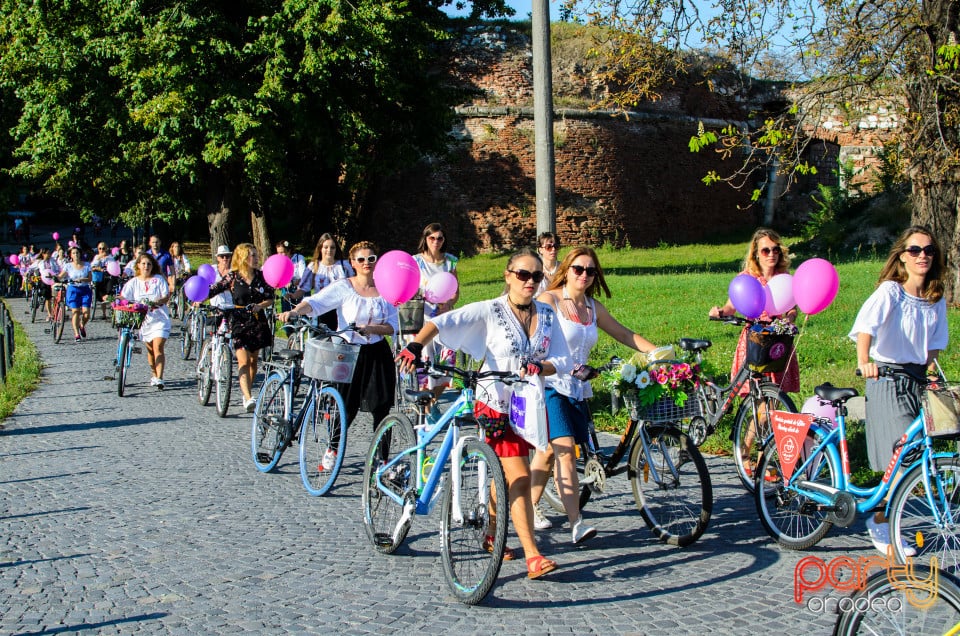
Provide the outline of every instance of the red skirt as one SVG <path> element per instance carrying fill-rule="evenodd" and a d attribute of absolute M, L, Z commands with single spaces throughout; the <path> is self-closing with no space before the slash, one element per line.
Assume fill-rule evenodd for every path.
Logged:
<path fill-rule="evenodd" d="M 502 436 L 492 438 L 485 434 L 485 440 L 492 448 L 498 457 L 527 457 L 533 447 L 525 440 L 515 433 L 509 422 L 505 422 Z M 485 416 L 491 419 L 508 419 L 508 415 L 497 411 L 477 400 L 474 411 L 476 416 Z"/>

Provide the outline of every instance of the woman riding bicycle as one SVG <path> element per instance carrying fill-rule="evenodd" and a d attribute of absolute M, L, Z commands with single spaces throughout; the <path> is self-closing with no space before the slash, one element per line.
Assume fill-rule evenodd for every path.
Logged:
<path fill-rule="evenodd" d="M 348 341 L 360 345 L 353 380 L 345 389 L 344 398 L 348 425 L 352 424 L 358 412 L 362 410 L 373 414 L 373 431 L 394 405 L 396 373 L 391 351 L 385 337 L 399 332 L 398 314 L 395 307 L 380 296 L 372 276 L 377 258 L 375 245 L 367 240 L 351 246 L 349 253 L 355 276 L 337 281 L 297 304 L 291 311 L 282 313 L 278 317 L 282 323 L 292 316 L 316 316 L 335 309 L 338 319 L 338 330 L 346 329 L 351 323 L 357 326 L 355 331 L 347 331 L 341 336 Z M 329 448 L 321 460 L 325 470 L 333 469 L 337 455 Z"/>
<path fill-rule="evenodd" d="M 870 467 L 876 471 L 885 471 L 894 446 L 919 413 L 923 386 L 907 377 L 900 376 L 879 378 L 879 366 L 902 368 L 918 377 L 929 375 L 938 378 L 937 357 L 949 342 L 943 279 L 944 267 L 942 250 L 930 230 L 921 226 L 912 226 L 902 233 L 893 246 L 879 276 L 878 287 L 861 307 L 849 336 L 856 344 L 858 370 L 866 380 L 866 438 Z M 879 511 L 866 521 L 872 544 L 885 555 L 890 542 L 889 524 L 883 512 Z M 906 546 L 905 551 L 912 551 L 912 546 Z"/>
<path fill-rule="evenodd" d="M 788 272 L 791 259 L 787 248 L 782 242 L 778 233 L 768 228 L 760 228 L 753 234 L 744 260 L 742 272 L 757 278 L 764 287 L 774 276 Z M 763 374 L 771 381 L 780 386 L 781 390 L 788 393 L 799 391 L 799 368 L 796 355 L 791 355 L 784 372 Z M 746 360 L 748 326 L 741 331 L 735 352 L 730 377 L 734 379 Z M 734 315 L 736 311 L 729 297 L 723 307 L 715 306 L 710 309 L 709 316 L 715 318 Z M 750 429 L 744 437 L 743 444 L 746 448 L 742 449 L 745 457 L 753 457 L 750 451 L 756 432 Z M 793 308 L 784 313 L 782 317 L 792 322 L 796 321 L 797 309 Z M 770 321 L 777 317 L 763 312 L 758 318 L 762 321 Z M 741 390 L 740 395 L 746 395 L 750 389 L 746 384 Z M 748 465 L 744 468 L 751 473 L 754 466 Z"/>
<path fill-rule="evenodd" d="M 566 341 L 553 311 L 548 305 L 535 301 L 534 295 L 543 275 L 541 258 L 526 247 L 512 255 L 504 272 L 505 293 L 495 299 L 473 303 L 429 319 L 412 342 L 407 345 L 398 358 L 404 371 L 411 371 L 415 362 L 421 358 L 423 347 L 435 338 L 443 345 L 483 360 L 485 366 L 492 370 L 548 375 L 571 372 L 572 366 Z M 487 433 L 486 440 L 500 458 L 507 482 L 510 516 L 525 554 L 529 579 L 537 578 L 558 568 L 556 562 L 540 555 L 533 532 L 533 509 L 531 497 L 531 469 L 528 459 L 531 446 L 507 424 L 512 390 L 493 379 L 481 381 L 477 396 L 487 396 L 487 403 L 477 399 L 475 410 L 477 416 L 498 424 L 496 438 Z M 513 558 L 509 548 L 504 558 Z"/>
<path fill-rule="evenodd" d="M 533 481 L 532 490 L 536 528 L 543 529 L 550 527 L 550 523 L 540 512 L 538 506 L 553 458 L 556 453 L 555 479 L 572 531 L 572 542 L 576 544 L 595 536 L 596 530 L 583 524 L 579 504 L 580 487 L 576 466 L 576 445 L 588 442 L 590 415 L 587 402 L 593 393 L 589 380 L 596 373 L 587 365 L 590 352 L 598 340 L 599 328 L 619 342 L 638 351 L 648 352 L 656 348 L 652 343 L 619 323 L 595 297 L 601 291 L 610 296 L 598 258 L 592 247 L 580 246 L 572 249 L 561 262 L 548 288 L 537 300 L 552 307 L 557 315 L 560 327 L 569 348 L 574 370 L 573 374 L 554 375 L 546 378 L 546 398 L 549 426 L 550 450 L 536 452 L 532 464 Z"/>
<path fill-rule="evenodd" d="M 165 361 L 164 347 L 171 331 L 171 321 L 166 304 L 171 296 L 166 277 L 161 274 L 159 265 L 154 257 L 147 251 L 143 251 L 136 259 L 136 275 L 126 282 L 120 293 L 121 298 L 149 305 L 151 309 L 146 315 L 140 329 L 140 340 L 144 343 L 147 353 L 147 361 L 151 371 L 151 385 L 162 391 L 164 387 L 163 376 Z"/>
<path fill-rule="evenodd" d="M 81 260 L 81 249 L 75 246 L 69 249 L 70 260 L 59 274 L 59 278 L 68 280 L 65 303 L 72 311 L 71 323 L 75 336 L 75 342 L 79 342 L 87 337 L 85 326 L 89 319 L 93 293 L 91 285 L 92 277 L 92 272 L 89 264 Z"/>
<path fill-rule="evenodd" d="M 262 271 L 258 268 L 259 256 L 254 245 L 247 243 L 240 243 L 233 252 L 230 272 L 210 287 L 210 296 L 215 296 L 229 289 L 236 307 L 247 307 L 250 311 L 232 315 L 231 334 L 237 360 L 239 385 L 243 396 L 243 407 L 248 412 L 253 412 L 257 401 L 252 395 L 253 382 L 257 372 L 259 353 L 262 348 L 272 343 L 271 322 L 266 319 L 264 311 L 274 305 L 275 289 L 264 280 Z"/>

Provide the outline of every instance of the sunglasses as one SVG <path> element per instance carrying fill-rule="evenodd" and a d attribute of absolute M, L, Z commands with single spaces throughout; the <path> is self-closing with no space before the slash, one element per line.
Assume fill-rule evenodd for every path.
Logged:
<path fill-rule="evenodd" d="M 354 257 L 354 259 L 357 263 L 362 264 L 366 263 L 371 265 L 377 262 L 377 255 L 371 255 L 366 257 Z"/>
<path fill-rule="evenodd" d="M 923 247 L 917 246 L 915 245 L 907 247 L 904 251 L 914 257 L 918 257 L 922 253 L 928 256 L 933 256 L 936 252 L 936 248 L 932 245 L 927 245 Z"/>
<path fill-rule="evenodd" d="M 557 249 L 557 248 L 556 244 L 545 244 L 541 246 L 542 249 L 547 250 L 552 250 Z"/>
<path fill-rule="evenodd" d="M 599 270 L 595 267 L 586 267 L 579 265 L 570 265 L 570 269 L 574 272 L 576 276 L 582 276 L 585 272 L 587 276 L 591 277 L 595 277 Z"/>
<path fill-rule="evenodd" d="M 439 242 L 443 242 L 446 238 L 443 236 L 428 236 L 427 239 L 431 241 Z"/>
<path fill-rule="evenodd" d="M 761 248 L 759 251 L 762 255 L 767 256 L 771 254 L 771 253 L 776 254 L 781 254 L 781 246 L 775 246 L 771 248 L 767 247 Z"/>
<path fill-rule="evenodd" d="M 522 282 L 526 282 L 532 279 L 534 283 L 539 284 L 544 278 L 544 273 L 541 271 L 532 272 L 523 269 L 519 270 L 506 270 L 515 275 L 516 278 Z"/>

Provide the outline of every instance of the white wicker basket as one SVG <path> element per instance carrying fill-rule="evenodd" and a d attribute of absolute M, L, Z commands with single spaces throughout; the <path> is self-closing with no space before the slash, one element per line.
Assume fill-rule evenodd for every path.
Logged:
<path fill-rule="evenodd" d="M 304 345 L 303 370 L 304 375 L 326 382 L 347 383 L 351 382 L 356 366 L 359 350 L 359 345 L 315 339 L 308 339 Z"/>

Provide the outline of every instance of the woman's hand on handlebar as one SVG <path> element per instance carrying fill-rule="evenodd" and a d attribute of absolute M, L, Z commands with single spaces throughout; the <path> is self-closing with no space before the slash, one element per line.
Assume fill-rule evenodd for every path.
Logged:
<path fill-rule="evenodd" d="M 415 369 L 421 357 L 423 349 L 423 344 L 414 341 L 407 344 L 400 352 L 397 356 L 396 361 L 399 364 L 401 372 L 408 373 Z"/>
<path fill-rule="evenodd" d="M 857 375 L 867 379 L 875 379 L 879 377 L 879 370 L 876 364 L 869 361 L 862 364 L 858 365 L 857 371 Z"/>

